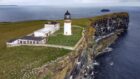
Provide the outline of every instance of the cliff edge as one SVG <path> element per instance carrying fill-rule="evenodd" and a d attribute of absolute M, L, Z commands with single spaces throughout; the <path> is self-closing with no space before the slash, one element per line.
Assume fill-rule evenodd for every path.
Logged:
<path fill-rule="evenodd" d="M 102 54 L 105 48 L 106 48 L 115 42 L 115 41 L 119 36 L 122 33 L 126 31 L 127 31 L 129 23 L 129 14 L 125 12 L 120 12 L 122 13 L 115 13 L 99 16 L 94 17 L 89 19 L 89 24 L 85 29 L 83 33 L 83 37 L 84 37 L 79 44 L 76 49 L 77 50 L 74 50 L 65 56 L 61 57 L 56 60 L 49 63 L 39 68 L 37 68 L 33 70 L 34 74 L 33 73 L 33 78 L 38 79 L 74 79 L 83 77 L 81 75 L 82 70 L 88 66 L 89 67 L 93 68 L 93 66 L 92 64 L 94 60 L 94 58 L 100 54 Z"/>

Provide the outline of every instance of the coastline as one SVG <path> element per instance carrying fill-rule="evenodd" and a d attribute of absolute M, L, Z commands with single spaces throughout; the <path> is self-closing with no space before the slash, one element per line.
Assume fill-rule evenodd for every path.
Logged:
<path fill-rule="evenodd" d="M 31 73 L 32 71 L 33 73 L 30 74 L 26 73 L 30 76 L 32 74 L 32 78 L 36 78 L 41 79 L 47 76 L 48 76 L 52 79 L 63 79 L 67 76 L 70 76 L 70 74 L 72 71 L 74 67 L 75 66 L 78 59 L 82 54 L 84 52 L 86 52 L 86 55 L 88 59 L 86 60 L 88 65 L 92 63 L 91 59 L 92 61 L 97 55 L 102 54 L 97 51 L 101 51 L 103 50 L 107 47 L 111 45 L 118 37 L 117 35 L 121 33 L 121 31 L 117 31 L 117 32 L 109 36 L 102 39 L 98 42 L 95 42 L 95 39 L 93 39 L 94 34 L 95 30 L 94 32 L 95 29 L 91 30 L 93 31 L 88 31 L 88 33 L 85 33 L 85 37 L 83 39 L 79 44 L 76 50 L 73 51 L 67 54 L 62 57 L 57 58 L 57 60 L 54 60 L 47 63 L 49 64 L 46 64 L 38 68 L 32 69 Z M 101 17 L 111 16 L 117 13 L 112 13 L 114 14 L 110 14 L 103 16 L 97 16 L 96 19 L 91 18 L 73 19 L 73 24 L 75 25 L 79 25 L 87 29 L 86 30 L 88 30 L 88 27 L 84 27 L 86 26 L 90 26 L 91 21 L 90 23 L 89 19 L 92 19 L 92 22 L 94 22 L 98 19 L 103 18 Z M 45 20 L 43 21 L 36 21 L 40 23 L 41 23 L 41 24 L 46 22 Z M 61 23 L 61 26 L 63 21 L 64 20 L 59 20 L 57 21 Z M 27 77 L 23 77 L 24 79 L 28 79 Z M 31 26 L 32 24 L 32 22 L 35 23 L 33 22 L 35 21 L 31 21 L 29 23 L 31 22 Z M 41 27 L 36 27 L 38 28 L 42 27 L 40 26 Z M 14 23 L 13 21 L 12 24 Z M 17 23 L 19 22 L 14 22 Z M 92 29 L 91 27 L 90 29 Z M 28 23 L 27 21 L 26 22 Z"/>

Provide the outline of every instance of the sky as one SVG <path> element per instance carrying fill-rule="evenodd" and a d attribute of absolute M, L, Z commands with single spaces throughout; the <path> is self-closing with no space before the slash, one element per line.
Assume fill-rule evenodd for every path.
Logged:
<path fill-rule="evenodd" d="M 0 0 L 0 5 L 44 5 L 59 6 L 90 6 L 88 5 L 93 6 L 140 6 L 140 0 Z"/>

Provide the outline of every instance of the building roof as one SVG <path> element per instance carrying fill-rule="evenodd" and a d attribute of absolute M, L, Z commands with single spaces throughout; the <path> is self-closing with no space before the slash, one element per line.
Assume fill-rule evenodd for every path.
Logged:
<path fill-rule="evenodd" d="M 11 43 L 17 40 L 18 39 L 12 39 L 7 41 L 9 43 Z"/>
<path fill-rule="evenodd" d="M 40 41 L 44 39 L 43 37 L 39 37 L 29 36 L 25 36 L 20 38 L 14 39 L 12 39 L 6 42 L 11 43 L 19 39 L 27 40 L 31 40 Z"/>
<path fill-rule="evenodd" d="M 52 22 L 48 22 L 47 24 L 58 24 L 58 22 L 54 21 L 50 21 Z"/>
<path fill-rule="evenodd" d="M 44 39 L 45 38 L 39 37 L 29 36 L 25 36 L 18 39 L 28 40 L 31 40 L 40 41 Z"/>

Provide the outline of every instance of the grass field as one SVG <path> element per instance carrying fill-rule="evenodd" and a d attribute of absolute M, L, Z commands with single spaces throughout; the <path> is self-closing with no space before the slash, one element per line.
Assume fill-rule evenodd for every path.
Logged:
<path fill-rule="evenodd" d="M 73 46 L 79 41 L 82 36 L 82 33 L 83 29 L 79 27 L 81 26 L 76 27 L 72 26 L 72 35 L 71 36 L 67 36 L 63 35 L 63 28 L 62 28 L 58 31 L 48 38 L 48 42 L 46 43 L 51 44 L 60 45 L 69 46 Z"/>
<path fill-rule="evenodd" d="M 20 47 L 6 48 L 5 42 L 11 39 L 12 39 L 24 36 L 33 32 L 34 31 L 39 29 L 42 28 L 45 23 L 47 23 L 47 21 L 43 20 L 41 21 L 28 21 L 22 22 L 0 23 L 0 79 L 21 79 L 24 74 L 30 72 L 31 69 L 36 68 L 43 65 L 44 64 L 52 60 L 54 60 L 59 57 L 66 55 L 69 51 L 70 52 L 69 50 L 53 48 L 37 47 L 32 47 L 22 46 Z M 73 33 L 75 34 L 71 37 L 64 37 L 61 32 L 62 32 L 62 29 L 55 34 L 58 35 L 57 38 L 52 36 L 49 41 L 49 43 L 61 44 L 65 45 L 72 46 L 76 43 L 81 36 L 81 30 L 74 28 Z M 73 19 L 72 21 L 72 25 L 76 25 L 87 28 L 85 27 L 90 24 L 89 18 L 82 18 L 78 19 Z M 91 18 L 93 21 L 98 19 L 102 19 L 103 17 L 101 16 L 100 18 L 99 16 L 97 17 Z M 61 23 L 61 26 L 63 26 L 63 20 L 56 20 Z M 74 38 L 74 40 L 72 39 L 70 38 Z M 106 15 L 109 16 L 111 15 Z M 114 15 L 113 13 L 112 15 Z M 124 15 L 123 13 L 122 15 Z M 125 15 L 127 15 L 126 13 Z M 80 34 L 79 32 L 80 30 Z M 72 40 L 69 40 L 70 39 Z M 67 43 L 64 43 L 65 42 Z"/>
<path fill-rule="evenodd" d="M 6 46 L 5 44 L 7 40 L 23 36 L 32 32 L 35 30 L 36 30 L 43 27 L 43 24 L 47 22 L 45 21 L 29 21 L 31 22 L 26 22 L 8 23 L 0 23 L 0 56 L 0 79 L 20 79 L 23 75 L 26 72 L 33 68 L 38 67 L 48 62 L 49 61 L 53 60 L 66 54 L 71 51 L 68 50 L 60 49 L 53 48 L 37 47 L 26 47 L 26 46 L 10 48 L 6 48 Z M 25 71 L 22 71 L 23 70 Z"/>
<path fill-rule="evenodd" d="M 0 79 L 20 79 L 23 75 L 24 73 L 28 72 L 32 69 L 40 66 L 48 62 L 49 61 L 54 60 L 59 57 L 66 55 L 69 51 L 70 52 L 69 50 L 61 49 L 52 48 L 38 47 L 30 47 L 22 46 L 20 47 L 6 48 L 5 42 L 8 41 L 8 40 L 16 38 L 21 37 L 33 32 L 34 31 L 43 27 L 44 23 L 48 22 L 46 21 L 28 21 L 26 22 L 22 22 L 4 23 L 0 23 Z M 73 20 L 73 25 L 78 25 L 84 27 L 86 24 L 88 20 L 89 19 L 82 19 L 80 20 L 77 19 Z M 76 39 L 77 39 L 76 42 L 79 39 L 79 34 L 73 37 Z M 60 25 L 63 26 L 63 21 L 61 20 L 58 21 L 62 24 Z M 74 31 L 74 33 L 78 32 L 79 30 L 76 28 Z M 68 45 L 75 45 L 73 44 L 76 44 L 71 41 L 71 44 Z M 67 45 L 69 44 L 67 42 L 65 45 Z M 61 32 L 56 32 L 59 33 Z M 67 39 L 69 38 L 64 38 Z M 57 41 L 56 43 L 58 43 Z M 81 33 L 80 34 L 81 36 Z"/>
<path fill-rule="evenodd" d="M 31 72 L 32 69 L 37 67 L 41 66 L 49 61 L 54 60 L 57 58 L 62 56 L 68 53 L 69 52 L 70 52 L 69 50 L 53 48 L 37 47 L 30 47 L 26 46 L 22 46 L 20 47 L 8 48 L 0 51 L 1 54 L 0 59 L 0 79 L 18 79 L 22 78 L 23 74 L 24 76 L 25 71 L 26 73 Z"/>

